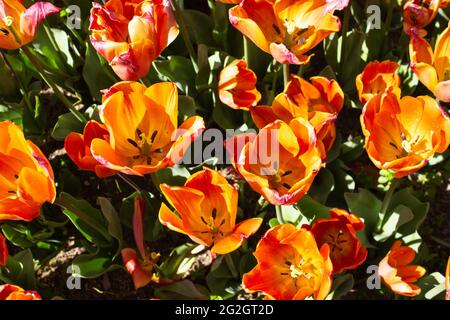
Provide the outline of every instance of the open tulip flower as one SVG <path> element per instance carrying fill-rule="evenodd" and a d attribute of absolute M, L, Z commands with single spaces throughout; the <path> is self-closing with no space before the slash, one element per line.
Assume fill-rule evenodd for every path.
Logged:
<path fill-rule="evenodd" d="M 3 300 L 41 300 L 41 299 L 40 295 L 36 292 L 35 291 L 25 290 L 18 286 L 9 284 L 3 284 L 5 285 L 0 285 L 0 301 Z"/>
<path fill-rule="evenodd" d="M 344 104 L 344 93 L 337 82 L 320 76 L 312 77 L 309 82 L 295 75 L 291 75 L 291 81 L 289 81 L 283 93 L 279 94 L 273 102 L 271 107 L 267 106 L 260 106 L 250 109 L 252 117 L 256 125 L 261 128 L 278 119 L 288 123 L 293 119 L 299 117 L 309 120 L 315 129 L 317 137 L 317 145 L 321 152 L 323 160 L 325 159 L 335 140 L 336 135 L 336 131 L 334 123 L 338 115 Z"/>
<path fill-rule="evenodd" d="M 39 215 L 41 205 L 46 202 L 53 202 L 55 198 L 55 189 L 53 172 L 49 162 L 45 156 L 37 146 L 30 141 L 25 139 L 23 132 L 18 126 L 9 121 L 0 122 L 0 177 L 1 183 L 0 192 L 1 196 L 0 201 L 0 220 L 16 220 L 31 221 Z"/>
<path fill-rule="evenodd" d="M 102 139 L 109 142 L 109 133 L 104 125 L 94 120 L 90 120 L 85 126 L 83 134 L 72 132 L 66 136 L 65 140 L 64 147 L 68 155 L 71 159 L 81 170 L 92 171 L 96 173 L 98 177 L 107 177 L 112 175 L 116 172 L 109 169 L 99 163 L 93 156 L 91 152 L 91 143 L 93 139 Z"/>
<path fill-rule="evenodd" d="M 382 95 L 375 96 L 364 106 L 361 117 L 361 124 L 365 139 L 366 150 L 373 163 L 380 169 L 393 170 L 395 178 L 400 178 L 417 171 L 427 164 L 428 160 L 437 152 L 442 153 L 448 148 L 450 141 L 450 121 L 448 115 L 432 97 L 422 96 L 416 98 L 407 96 L 401 99 L 389 89 Z"/>
<path fill-rule="evenodd" d="M 94 1 L 90 20 L 91 42 L 94 47 L 109 63 L 117 75 L 123 80 L 137 80 L 145 76 L 149 71 L 152 61 L 159 56 L 164 49 L 177 37 L 179 31 L 173 15 L 169 0 L 108 0 L 104 6 Z"/>
<path fill-rule="evenodd" d="M 329 256 L 329 246 L 325 244 L 319 248 L 312 233 L 305 229 L 298 229 L 290 224 L 283 224 L 274 227 L 267 231 L 258 244 L 254 253 L 257 260 L 257 266 L 243 276 L 243 287 L 250 292 L 261 291 L 266 294 L 266 299 L 287 300 L 301 300 L 313 295 L 314 299 L 321 300 L 327 296 L 330 290 L 332 281 L 331 275 L 332 271 L 332 263 Z"/>
<path fill-rule="evenodd" d="M 311 229 L 314 236 L 319 247 L 326 243 L 330 246 L 330 256 L 333 266 L 333 274 L 337 274 L 344 270 L 354 269 L 365 261 L 367 254 L 367 249 L 361 245 L 361 241 L 357 237 L 356 233 L 364 229 L 364 222 L 354 215 L 340 209 L 332 209 L 330 212 L 330 218 L 324 218 L 316 220 Z"/>
<path fill-rule="evenodd" d="M 285 64 L 305 64 L 310 60 L 311 55 L 306 54 L 331 34 L 340 30 L 340 20 L 332 14 L 326 0 L 309 0 L 305 1 L 287 0 L 243 0 L 240 4 L 229 10 L 229 19 L 232 25 L 256 44 L 262 50 L 270 54 L 279 62 Z"/>
<path fill-rule="evenodd" d="M 413 284 L 426 273 L 426 270 L 420 266 L 409 264 L 415 259 L 416 253 L 412 248 L 402 245 L 401 240 L 396 240 L 388 253 L 379 264 L 378 273 L 388 287 L 394 292 L 399 295 L 412 297 L 420 294 L 421 290 L 419 287 Z"/>
<path fill-rule="evenodd" d="M 198 116 L 189 117 L 178 129 L 178 91 L 176 85 L 170 82 L 157 83 L 148 88 L 137 82 L 119 82 L 110 88 L 104 95 L 100 113 L 101 119 L 109 133 L 109 141 L 103 138 L 94 138 L 91 143 L 91 151 L 94 158 L 104 167 L 127 174 L 136 175 L 144 175 L 175 164 L 180 161 L 192 141 L 201 134 L 205 126 L 202 118 Z"/>
<path fill-rule="evenodd" d="M 220 101 L 226 105 L 234 109 L 238 109 L 247 110 L 258 103 L 262 96 L 256 88 L 257 77 L 253 71 L 247 67 L 245 60 L 235 60 L 220 72 L 218 87 Z"/>
<path fill-rule="evenodd" d="M 235 187 L 229 184 L 224 177 L 215 171 L 206 168 L 191 176 L 182 187 L 175 187 L 164 184 L 160 186 L 162 192 L 173 208 L 180 214 L 176 214 L 163 203 L 160 209 L 159 216 L 161 223 L 170 229 L 187 235 L 196 243 L 211 247 L 211 251 L 218 254 L 227 254 L 239 248 L 246 239 L 258 230 L 262 222 L 262 218 L 251 218 L 236 224 L 238 193 Z"/>
<path fill-rule="evenodd" d="M 264 196 L 267 201 L 274 205 L 287 205 L 296 203 L 309 189 L 322 164 L 321 154 L 316 145 L 316 137 L 314 129 L 308 121 L 299 117 L 290 121 L 289 125 L 281 120 L 277 120 L 262 128 L 256 136 L 237 135 L 227 140 L 226 144 L 233 166 L 243 177 L 255 191 Z"/>
<path fill-rule="evenodd" d="M 409 34 L 412 28 L 422 29 L 426 26 L 432 21 L 433 21 L 437 14 L 442 1 L 443 0 L 411 0 L 406 2 L 403 8 L 404 31 Z M 421 34 L 426 34 L 426 32 L 422 31 Z"/>
<path fill-rule="evenodd" d="M 0 0 L 0 48 L 7 49 L 17 49 L 31 42 L 34 38 L 40 23 L 48 16 L 57 13 L 61 9 L 48 2 L 37 2 L 32 4 L 29 8 L 25 8 L 23 4 L 23 0 Z"/>
<path fill-rule="evenodd" d="M 440 100 L 446 102 L 450 102 L 450 21 L 448 26 L 438 37 L 435 45 L 434 52 L 428 42 L 416 32 L 412 32 L 409 47 L 411 63 L 411 67 L 414 72 L 422 83 Z"/>
<path fill-rule="evenodd" d="M 0 267 L 2 267 L 6 265 L 8 256 L 8 251 L 5 238 L 4 237 L 2 233 L 0 231 Z"/>
<path fill-rule="evenodd" d="M 386 61 L 380 62 L 376 61 L 368 63 L 362 73 L 357 76 L 356 81 L 356 85 L 360 101 L 364 104 L 372 98 L 373 96 L 384 93 L 387 89 L 392 87 L 394 92 L 400 96 L 400 87 L 401 81 L 400 77 L 396 72 L 398 68 L 398 63 L 387 60 Z"/>

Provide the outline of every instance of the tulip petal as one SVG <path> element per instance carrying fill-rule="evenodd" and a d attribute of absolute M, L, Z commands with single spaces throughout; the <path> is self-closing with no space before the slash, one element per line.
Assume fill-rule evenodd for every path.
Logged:
<path fill-rule="evenodd" d="M 61 9 L 48 2 L 36 2 L 31 5 L 23 14 L 20 21 L 21 27 L 21 31 L 26 34 L 30 37 L 30 39 L 34 38 L 38 25 L 48 16 L 56 13 L 60 11 Z"/>
<path fill-rule="evenodd" d="M 8 249 L 6 243 L 6 241 L 2 233 L 0 233 L 0 267 L 5 266 L 6 266 L 8 255 Z"/>
<path fill-rule="evenodd" d="M 230 235 L 222 239 L 215 243 L 211 250 L 213 252 L 220 254 L 226 254 L 231 252 L 237 249 L 242 245 L 243 241 L 255 233 L 259 228 L 262 222 L 262 218 L 251 218 L 240 223 L 236 226 L 234 232 Z"/>
<path fill-rule="evenodd" d="M 137 257 L 136 251 L 130 248 L 124 248 L 121 252 L 123 263 L 128 272 L 132 277 L 135 289 L 138 289 L 144 287 L 152 281 L 153 275 L 147 272 L 141 268 L 139 260 Z"/>

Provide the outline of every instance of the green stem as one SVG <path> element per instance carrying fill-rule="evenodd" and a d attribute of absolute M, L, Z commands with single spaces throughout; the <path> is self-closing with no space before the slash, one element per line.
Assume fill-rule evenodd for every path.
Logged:
<path fill-rule="evenodd" d="M 197 57 L 197 56 L 190 38 L 188 30 L 180 8 L 177 3 L 176 0 L 170 0 L 173 9 L 174 15 L 176 19 L 178 24 L 184 41 L 190 56 L 195 72 L 198 72 Z"/>
<path fill-rule="evenodd" d="M 283 75 L 284 85 L 286 88 L 288 81 L 289 83 L 290 69 L 290 65 L 288 64 L 283 64 Z"/>
<path fill-rule="evenodd" d="M 20 78 L 12 66 L 7 59 L 7 58 L 0 50 L 0 55 L 5 63 L 5 64 L 16 79 L 22 91 L 23 96 L 26 104 L 27 104 L 29 110 L 32 111 L 33 109 L 33 107 L 28 97 L 28 95 L 24 85 Z"/>
<path fill-rule="evenodd" d="M 38 71 L 41 77 L 54 92 L 59 99 L 69 110 L 77 119 L 83 123 L 87 122 L 85 118 L 78 110 L 76 110 L 72 104 L 65 96 L 58 87 L 45 73 L 45 71 L 42 65 L 38 60 L 33 54 L 27 46 L 23 46 L 21 49 L 29 59 Z"/>
<path fill-rule="evenodd" d="M 349 26 L 350 10 L 350 5 L 345 8 L 343 25 L 342 30 L 342 40 L 340 44 L 340 51 L 339 49 L 340 55 L 340 64 L 342 65 L 344 62 L 345 55 L 344 54 L 345 43 L 347 39 L 347 34 Z"/>
<path fill-rule="evenodd" d="M 247 37 L 244 34 L 243 37 L 243 41 L 244 55 L 244 59 L 247 63 L 247 64 L 250 68 L 249 51 L 249 45 Z"/>
<path fill-rule="evenodd" d="M 390 205 L 391 199 L 399 183 L 399 180 L 393 180 L 390 185 L 389 189 L 385 194 L 380 211 L 380 222 L 377 227 L 378 232 L 381 232 L 382 227 L 384 223 L 384 218 Z"/>
<path fill-rule="evenodd" d="M 388 3 L 388 11 L 387 13 L 386 22 L 384 26 L 384 31 L 383 29 L 386 38 L 389 42 L 389 40 L 388 36 L 392 21 L 393 16 L 393 12 L 395 5 L 395 1 L 393 0 L 389 0 Z M 384 42 L 383 47 L 385 47 L 386 43 L 387 42 Z"/>
<path fill-rule="evenodd" d="M 283 217 L 282 214 L 281 206 L 275 206 L 276 216 L 279 223 L 280 224 L 285 224 L 286 222 Z"/>
<path fill-rule="evenodd" d="M 143 193 L 142 192 L 142 189 L 129 178 L 129 177 L 122 173 L 118 173 L 118 176 L 131 187 L 139 194 Z"/>
<path fill-rule="evenodd" d="M 236 269 L 235 265 L 232 258 L 230 254 L 225 254 L 224 257 L 226 263 L 234 278 L 238 277 L 238 273 Z"/>
<path fill-rule="evenodd" d="M 432 235 L 430 237 L 436 242 L 443 246 L 447 247 L 445 248 L 450 248 L 450 243 L 446 241 L 436 237 Z"/>

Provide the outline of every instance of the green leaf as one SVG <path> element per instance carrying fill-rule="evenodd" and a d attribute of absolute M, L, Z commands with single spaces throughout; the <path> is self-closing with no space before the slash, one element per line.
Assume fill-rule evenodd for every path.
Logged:
<path fill-rule="evenodd" d="M 330 170 L 326 168 L 322 168 L 316 176 L 312 185 L 309 191 L 308 190 L 308 195 L 316 201 L 322 204 L 325 204 L 329 195 L 334 189 L 335 183 L 333 175 Z"/>
<path fill-rule="evenodd" d="M 414 216 L 410 208 L 403 205 L 398 205 L 392 213 L 388 214 L 386 220 L 382 226 L 381 233 L 375 234 L 373 236 L 376 241 L 381 242 L 385 241 L 392 236 L 396 234 L 395 233 L 401 226 L 410 221 L 414 218 Z"/>
<path fill-rule="evenodd" d="M 311 223 L 313 221 L 320 218 L 329 218 L 329 212 L 330 208 L 323 205 L 318 202 L 310 197 L 309 195 L 304 195 L 301 199 L 296 205 L 296 206 L 304 217 Z"/>
<path fill-rule="evenodd" d="M 303 224 L 309 224 L 310 222 L 308 218 L 306 218 L 298 208 L 292 205 L 288 206 L 280 206 L 279 210 L 281 211 L 281 216 L 279 220 L 278 218 L 278 224 L 286 223 L 290 223 L 295 225 L 296 226 L 300 226 Z"/>
<path fill-rule="evenodd" d="M 72 267 L 73 273 L 83 278 L 96 278 L 102 275 L 107 272 L 123 268 L 122 266 L 116 263 L 111 259 L 111 255 L 107 253 L 95 253 L 93 254 L 84 254 L 79 256 L 74 259 L 72 263 Z M 74 271 L 79 271 L 79 275 L 77 272 Z"/>
<path fill-rule="evenodd" d="M 216 46 L 213 38 L 212 33 L 214 26 L 211 17 L 197 10 L 183 10 L 182 14 L 187 26 L 189 26 L 189 33 L 193 42 L 197 44 L 204 44 L 210 46 Z"/>
<path fill-rule="evenodd" d="M 27 239 L 27 236 L 20 232 L 13 226 L 7 224 L 3 224 L 1 227 L 3 233 L 7 240 L 11 242 L 14 245 L 23 248 L 29 248 L 33 246 L 34 244 L 33 242 Z"/>
<path fill-rule="evenodd" d="M 184 280 L 170 285 L 160 287 L 154 290 L 154 295 L 158 298 L 164 300 L 207 300 L 208 296 L 201 292 L 198 287 L 196 287 L 192 281 L 188 280 Z"/>
<path fill-rule="evenodd" d="M 190 96 L 180 95 L 178 98 L 178 107 L 180 120 L 181 122 L 196 114 L 196 104 L 195 100 L 191 97 Z"/>
<path fill-rule="evenodd" d="M 108 231 L 111 236 L 118 240 L 118 244 L 119 244 L 116 256 L 119 254 L 123 246 L 123 237 L 122 228 L 118 213 L 107 198 L 102 197 L 98 197 L 97 200 L 101 208 L 101 210 L 108 223 Z"/>
<path fill-rule="evenodd" d="M 357 233 L 363 245 L 369 248 L 375 247 L 370 243 L 371 236 L 373 232 L 374 232 L 379 220 L 379 213 L 381 210 L 382 203 L 377 197 L 367 190 L 360 188 L 358 193 L 345 193 L 344 196 L 348 207 L 350 212 L 363 219 L 365 224 L 365 229 Z"/>
<path fill-rule="evenodd" d="M 108 88 L 118 81 L 118 79 L 108 65 L 106 61 L 101 57 L 98 54 L 89 41 L 87 41 L 86 53 L 85 62 L 82 73 L 84 80 L 88 86 L 91 96 L 98 101 L 101 101 L 101 94 L 100 90 Z"/>
<path fill-rule="evenodd" d="M 63 141 L 67 135 L 71 132 L 79 132 L 79 133 L 83 132 L 84 124 L 76 117 L 71 113 L 67 113 L 59 116 L 56 124 L 53 129 L 51 134 L 54 139 L 59 141 Z"/>
<path fill-rule="evenodd" d="M 95 209 L 85 200 L 77 200 L 68 194 L 63 192 L 58 198 L 57 203 L 64 208 L 63 212 L 88 241 L 95 244 L 100 247 L 110 247 L 113 243 L 112 238 L 107 231 L 106 222 L 99 210 Z"/>
<path fill-rule="evenodd" d="M 170 254 L 168 259 L 161 263 L 160 268 L 159 268 L 162 273 L 165 277 L 173 279 L 178 274 L 180 274 L 179 269 L 183 262 L 191 257 L 191 253 L 196 247 L 195 245 L 190 243 L 186 243 L 172 250 Z"/>
<path fill-rule="evenodd" d="M 0 280 L 7 282 L 11 282 L 20 286 L 25 289 L 36 289 L 36 283 L 34 263 L 32 252 L 28 249 L 18 252 L 16 255 L 8 257 L 6 268 L 0 268 Z"/>
<path fill-rule="evenodd" d="M 338 300 L 344 296 L 353 288 L 354 284 L 354 279 L 352 274 L 346 274 L 339 276 L 333 280 L 331 291 L 331 293 L 327 296 L 326 300 Z"/>
<path fill-rule="evenodd" d="M 425 299 L 429 300 L 433 299 L 434 300 L 443 300 L 445 296 L 445 278 L 442 274 L 438 272 L 434 272 L 434 273 L 424 276 L 418 280 L 415 284 L 421 288 L 421 293 L 414 299 L 421 300 Z"/>
<path fill-rule="evenodd" d="M 187 58 L 179 56 L 169 56 L 167 60 L 157 60 L 152 63 L 159 76 L 162 81 L 172 81 L 176 83 L 179 89 L 183 91 L 187 96 L 195 92 L 195 82 L 196 74 L 191 61 Z"/>

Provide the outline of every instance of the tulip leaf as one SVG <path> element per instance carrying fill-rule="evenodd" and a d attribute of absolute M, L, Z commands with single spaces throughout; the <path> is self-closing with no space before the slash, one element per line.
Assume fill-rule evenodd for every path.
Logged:
<path fill-rule="evenodd" d="M 153 66 L 157 72 L 161 81 L 171 81 L 176 83 L 178 88 L 184 93 L 188 95 L 195 93 L 195 82 L 196 74 L 193 67 L 191 60 L 185 57 L 179 56 L 169 56 L 167 60 L 157 60 L 153 62 Z"/>
<path fill-rule="evenodd" d="M 326 298 L 326 300 L 338 300 L 340 299 L 344 296 L 353 288 L 354 284 L 354 279 L 352 274 L 345 274 L 340 276 L 339 276 L 333 280 L 332 289 L 331 287 L 331 292 Z"/>
<path fill-rule="evenodd" d="M 316 176 L 312 185 L 307 194 L 316 201 L 322 204 L 325 204 L 329 195 L 334 189 L 335 185 L 335 181 L 333 175 L 330 170 L 326 168 L 322 168 Z"/>
<path fill-rule="evenodd" d="M 101 253 L 97 252 L 92 254 L 84 254 L 77 257 L 73 260 L 72 265 L 73 274 L 82 278 L 96 278 L 102 275 L 107 272 L 123 268 L 120 264 L 118 264 L 111 259 L 111 254 L 107 253 Z"/>
<path fill-rule="evenodd" d="M 164 276 L 165 277 L 173 279 L 179 272 L 180 265 L 182 264 L 185 259 L 189 259 L 191 255 L 192 250 L 196 247 L 195 245 L 190 243 L 186 243 L 172 250 L 170 254 L 168 259 L 162 262 L 159 269 Z"/>
<path fill-rule="evenodd" d="M 214 27 L 212 19 L 207 15 L 199 11 L 195 10 L 183 10 L 182 13 L 184 19 L 186 23 L 189 27 L 189 32 L 192 40 L 197 44 L 204 44 L 210 46 L 215 46 L 215 42 L 213 38 L 212 32 Z"/>
<path fill-rule="evenodd" d="M 288 205 L 284 206 L 280 206 L 279 209 L 282 212 L 278 213 L 282 216 L 277 216 L 278 224 L 289 223 L 293 224 L 296 226 L 300 226 L 303 224 L 309 224 L 310 220 L 302 214 L 302 213 L 298 208 L 298 207 L 291 205 Z"/>
<path fill-rule="evenodd" d="M 414 299 L 421 300 L 425 299 L 429 300 L 433 299 L 434 300 L 443 300 L 445 295 L 446 288 L 445 287 L 445 278 L 440 272 L 435 272 L 428 275 L 426 275 L 419 279 L 415 284 L 421 288 L 421 293 Z"/>
<path fill-rule="evenodd" d="M 84 81 L 85 81 L 93 98 L 98 101 L 101 101 L 101 90 L 108 88 L 118 81 L 118 78 L 110 68 L 107 62 L 104 58 L 100 57 L 89 41 L 86 48 L 85 62 L 82 73 Z"/>
<path fill-rule="evenodd" d="M 4 282 L 12 282 L 20 286 L 25 289 L 36 289 L 35 267 L 32 253 L 29 248 L 25 250 L 18 252 L 15 256 L 8 256 L 6 268 L 0 268 L 0 280 L 9 280 Z"/>
<path fill-rule="evenodd" d="M 101 247 L 108 247 L 112 245 L 113 241 L 107 230 L 106 222 L 100 211 L 94 208 L 85 200 L 77 200 L 68 194 L 63 192 L 58 199 L 58 204 L 64 208 L 63 212 L 72 222 L 75 226 L 83 235 L 87 240 Z"/>
<path fill-rule="evenodd" d="M 180 122 L 184 121 L 190 117 L 195 115 L 196 113 L 196 103 L 194 99 L 192 97 L 184 95 L 179 95 L 178 98 L 178 106 Z"/>
<path fill-rule="evenodd" d="M 84 124 L 75 116 L 71 113 L 66 113 L 59 116 L 56 124 L 53 129 L 51 134 L 54 139 L 59 141 L 63 141 L 67 135 L 71 132 L 79 132 L 79 133 L 83 132 Z"/>
<path fill-rule="evenodd" d="M 383 242 L 392 236 L 401 226 L 410 221 L 414 218 L 414 216 L 410 208 L 403 205 L 400 205 L 395 208 L 393 212 L 389 214 L 387 218 L 385 218 L 385 222 L 383 222 L 382 226 L 381 233 L 374 234 L 373 236 L 376 241 Z"/>
<path fill-rule="evenodd" d="M 375 247 L 370 243 L 371 236 L 373 232 L 374 232 L 379 220 L 379 213 L 381 210 L 382 203 L 377 197 L 367 190 L 360 188 L 358 192 L 354 193 L 345 193 L 344 196 L 348 207 L 350 212 L 363 219 L 365 224 L 365 229 L 357 233 L 363 245 L 369 248 Z"/>
<path fill-rule="evenodd" d="M 167 300 L 207 300 L 208 295 L 200 291 L 198 286 L 194 285 L 192 281 L 188 280 L 184 280 L 170 285 L 158 287 L 154 292 L 155 297 L 160 299 Z"/>
<path fill-rule="evenodd" d="M 315 220 L 321 218 L 329 218 L 329 212 L 330 208 L 321 204 L 312 198 L 308 195 L 305 195 L 296 205 L 296 206 L 303 217 L 310 223 Z"/>
<path fill-rule="evenodd" d="M 19 232 L 15 227 L 7 224 L 3 224 L 1 227 L 3 233 L 6 238 L 9 241 L 14 245 L 23 248 L 29 248 L 33 246 L 34 244 L 35 243 L 30 240 L 26 238 L 28 237 L 22 233 L 24 232 Z"/>
<path fill-rule="evenodd" d="M 100 204 L 101 210 L 108 223 L 108 231 L 111 236 L 118 240 L 118 247 L 116 255 L 114 258 L 119 254 L 123 246 L 123 237 L 122 228 L 118 213 L 107 198 L 102 197 L 98 197 L 97 201 Z"/>

